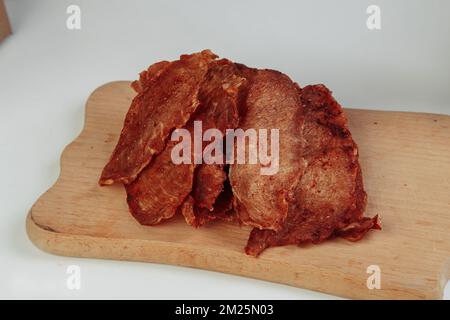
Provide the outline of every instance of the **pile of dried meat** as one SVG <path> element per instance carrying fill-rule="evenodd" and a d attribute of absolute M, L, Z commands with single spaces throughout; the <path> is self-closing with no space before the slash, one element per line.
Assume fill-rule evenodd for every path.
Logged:
<path fill-rule="evenodd" d="M 285 75 L 277 71 L 250 68 L 218 57 L 207 49 L 199 53 L 184 55 L 174 62 L 162 61 L 152 65 L 131 85 L 137 93 L 128 111 L 118 143 L 101 175 L 100 186 L 120 182 L 125 185 L 130 213 L 143 225 L 154 225 L 181 213 L 188 224 L 198 227 L 214 220 L 236 221 L 253 227 L 245 250 L 247 254 L 257 256 L 267 247 L 294 244 L 317 243 L 336 236 L 355 241 L 361 239 L 369 229 L 381 229 L 377 217 L 369 218 L 362 216 L 367 204 L 358 157 L 358 148 L 351 136 L 343 110 L 324 85 L 310 85 L 302 88 Z M 265 129 L 277 129 L 277 144 L 264 145 L 259 142 L 253 150 L 249 145 L 256 143 L 244 135 L 243 141 L 247 143 L 242 161 L 234 161 L 225 147 L 230 131 L 250 132 Z M 213 133 L 210 138 L 189 142 L 183 150 L 183 162 L 174 161 L 173 155 L 180 152 L 180 142 L 173 137 L 179 135 L 194 140 L 200 123 L 202 132 Z M 263 149 L 272 155 L 277 152 L 277 169 L 275 174 L 261 174 L 274 161 L 244 161 Z M 214 156 L 224 161 L 201 161 L 210 146 L 207 140 L 216 142 Z M 232 157 L 239 150 L 234 146 L 231 151 Z"/>

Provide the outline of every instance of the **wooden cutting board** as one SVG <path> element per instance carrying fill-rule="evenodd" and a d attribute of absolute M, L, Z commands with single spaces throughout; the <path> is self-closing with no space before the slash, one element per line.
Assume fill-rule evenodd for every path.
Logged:
<path fill-rule="evenodd" d="M 381 215 L 383 231 L 371 231 L 362 241 L 353 243 L 339 238 L 322 244 L 300 247 L 290 246 L 267 249 L 258 259 L 243 254 L 250 228 L 219 222 L 194 230 L 179 217 L 154 227 L 145 227 L 138 224 L 128 212 L 123 186 L 99 187 L 97 183 L 101 170 L 109 158 L 118 138 L 124 118 L 134 94 L 126 81 L 108 83 L 94 91 L 87 102 L 85 127 L 80 136 L 65 149 L 61 158 L 61 174 L 54 186 L 40 197 L 31 209 L 27 219 L 27 231 L 32 242 L 41 249 L 58 255 L 164 263 L 206 269 L 272 281 L 351 298 L 442 298 L 444 287 L 449 277 L 450 253 L 450 117 L 432 114 L 370 111 L 350 109 L 346 110 L 353 135 L 360 148 L 361 162 L 368 199 L 367 216 Z M 368 289 L 367 284 L 368 266 L 379 266 L 380 289 Z"/>

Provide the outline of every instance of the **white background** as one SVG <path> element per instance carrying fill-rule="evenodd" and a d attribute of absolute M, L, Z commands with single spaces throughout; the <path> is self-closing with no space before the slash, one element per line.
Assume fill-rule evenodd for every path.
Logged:
<path fill-rule="evenodd" d="M 415 111 L 450 114 L 450 1 L 272 1 L 55 1 L 35 1 L 5 0 L 15 34 L 0 44 L 0 166 L 2 181 L 0 187 L 0 298 L 242 298 L 269 299 L 330 298 L 334 297 L 296 288 L 200 270 L 153 264 L 79 259 L 54 256 L 39 251 L 27 239 L 24 228 L 25 216 L 36 199 L 53 184 L 59 173 L 59 157 L 63 148 L 77 136 L 83 125 L 84 103 L 90 92 L 103 83 L 121 79 L 136 79 L 138 72 L 157 60 L 174 59 L 180 54 L 210 48 L 221 56 L 253 66 L 278 69 L 288 74 L 301 85 L 322 82 L 332 89 L 336 98 L 345 106 L 373 109 Z M 66 28 L 66 7 L 71 4 L 79 4 L 82 11 L 82 30 L 72 32 Z M 366 9 L 369 4 L 379 4 L 382 15 L 382 30 L 370 32 L 366 26 Z M 82 287 L 80 291 L 69 291 L 66 287 L 66 267 L 72 264 L 80 265 L 82 274 Z M 446 299 L 450 298 L 450 286 L 447 284 Z"/>

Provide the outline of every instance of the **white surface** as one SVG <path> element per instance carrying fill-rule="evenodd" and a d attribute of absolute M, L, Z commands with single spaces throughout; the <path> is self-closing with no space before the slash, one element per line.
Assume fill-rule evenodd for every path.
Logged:
<path fill-rule="evenodd" d="M 302 2 L 230 1 L 86 1 L 35 1 L 5 0 L 15 34 L 0 44 L 0 164 L 2 180 L 0 187 L 0 298 L 237 298 L 272 299 L 333 298 L 318 293 L 266 282 L 193 269 L 151 264 L 79 259 L 54 256 L 39 251 L 27 239 L 24 228 L 25 215 L 36 199 L 53 184 L 59 174 L 59 157 L 63 148 L 77 136 L 83 125 L 84 103 L 90 92 L 103 83 L 115 80 L 136 78 L 138 72 L 156 60 L 176 58 L 178 54 L 210 48 L 220 55 L 252 66 L 274 68 L 285 72 L 301 84 L 322 82 L 328 85 L 342 105 L 363 108 L 431 112 L 450 114 L 450 23 L 448 16 L 450 1 L 306 1 Z M 82 30 L 70 32 L 66 27 L 66 9 L 69 4 L 79 4 L 82 11 Z M 369 31 L 366 27 L 366 8 L 371 3 L 379 4 L 382 14 L 382 31 Z M 82 274 L 82 287 L 79 292 L 66 289 L 66 267 L 73 264 L 80 265 Z M 450 286 L 447 284 L 446 299 L 450 299 Z"/>

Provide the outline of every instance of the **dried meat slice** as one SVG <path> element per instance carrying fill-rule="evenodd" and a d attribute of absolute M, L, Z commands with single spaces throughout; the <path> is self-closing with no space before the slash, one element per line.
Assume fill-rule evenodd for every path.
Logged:
<path fill-rule="evenodd" d="M 195 172 L 194 183 L 192 193 L 192 195 L 195 200 L 195 205 L 200 208 L 204 208 L 212 212 L 215 201 L 221 192 L 222 192 L 224 183 L 226 179 L 226 174 L 223 165 L 206 164 L 202 164 L 197 167 Z"/>
<path fill-rule="evenodd" d="M 180 207 L 179 210 L 184 217 L 186 223 L 196 228 L 200 227 L 210 221 L 215 219 L 214 214 L 210 211 L 204 208 L 200 208 L 196 206 L 194 198 L 190 194 L 188 196 Z"/>
<path fill-rule="evenodd" d="M 306 142 L 304 149 L 304 156 L 307 162 L 307 167 L 295 189 L 294 194 L 295 200 L 290 204 L 288 216 L 282 227 L 279 231 L 252 229 L 246 248 L 246 254 L 257 256 L 267 247 L 292 244 L 319 243 L 331 237 L 340 236 L 355 241 L 361 239 L 368 230 L 380 228 L 378 217 L 371 218 L 363 217 L 367 199 L 363 186 L 361 170 L 358 160 L 358 150 L 348 129 L 347 122 L 341 107 L 333 98 L 330 91 L 324 85 L 306 86 L 300 94 L 305 107 L 305 123 L 303 132 Z"/>
<path fill-rule="evenodd" d="M 201 101 L 209 108 L 203 113 L 199 114 L 198 119 L 202 121 L 204 131 L 213 128 L 219 130 L 224 137 L 226 130 L 235 128 L 238 124 L 239 120 L 240 106 L 240 98 L 245 90 L 248 80 L 242 73 L 240 68 L 230 61 L 224 59 L 217 61 L 217 71 L 209 73 L 208 85 L 203 85 L 200 94 Z M 214 220 L 219 217 L 227 217 L 223 212 L 225 196 L 219 197 L 223 193 L 226 176 L 224 164 L 206 164 L 204 163 L 197 166 L 194 176 L 194 183 L 191 197 L 186 198 L 186 203 L 180 211 L 185 217 L 187 223 L 195 227 L 198 227 L 205 224 L 210 220 Z M 231 205 L 231 201 L 229 198 L 227 205 Z M 216 204 L 218 207 L 217 211 L 215 208 Z"/>
<path fill-rule="evenodd" d="M 230 167 L 230 180 L 234 196 L 234 207 L 243 223 L 262 229 L 278 230 L 287 216 L 290 199 L 292 192 L 304 170 L 305 164 L 300 155 L 303 143 L 302 133 L 303 121 L 303 108 L 298 93 L 299 87 L 285 75 L 277 71 L 269 70 L 257 70 L 252 79 L 246 99 L 245 116 L 240 123 L 239 127 L 244 130 L 259 130 L 263 129 L 269 131 L 275 129 L 279 129 L 279 164 L 278 173 L 271 175 L 261 175 L 262 162 L 254 164 L 249 163 L 249 151 L 251 147 L 257 148 L 255 141 L 247 140 L 245 151 L 246 164 L 233 163 Z M 267 148 L 269 155 L 272 151 L 270 143 Z"/>
<path fill-rule="evenodd" d="M 200 221 L 199 217 L 196 217 L 196 215 L 194 211 L 195 202 L 192 196 L 188 195 L 184 201 L 178 209 L 179 213 L 183 215 L 185 220 L 187 224 L 197 227 L 199 226 Z"/>
<path fill-rule="evenodd" d="M 187 223 L 195 227 L 198 227 L 205 224 L 209 221 L 218 219 L 228 221 L 234 221 L 238 219 L 232 210 L 232 196 L 231 187 L 227 178 L 229 165 L 216 165 L 202 164 L 197 167 L 195 174 L 192 195 L 194 201 L 192 207 L 189 202 L 181 211 L 185 218 Z M 235 78 L 238 74 L 239 88 L 228 84 L 224 87 L 230 88 L 237 88 L 229 92 L 228 97 L 223 95 L 221 90 L 215 89 L 216 94 L 213 93 L 214 90 L 205 91 L 205 97 L 216 97 L 212 100 L 223 101 L 216 106 L 222 105 L 220 109 L 227 110 L 228 116 L 223 116 L 223 111 L 211 109 L 210 113 L 216 115 L 215 118 L 219 115 L 222 120 L 216 119 L 209 126 L 216 125 L 224 135 L 226 129 L 236 128 L 240 120 L 241 116 L 245 115 L 245 102 L 249 87 L 256 70 L 243 65 L 234 63 L 220 75 L 219 74 L 215 82 L 219 82 L 221 77 L 224 79 Z M 229 105 L 225 109 L 223 105 Z M 190 199 L 185 200 L 190 202 Z"/>
<path fill-rule="evenodd" d="M 150 165 L 145 168 L 133 182 L 125 186 L 129 208 L 131 213 L 140 224 L 145 225 L 154 225 L 159 223 L 165 219 L 171 218 L 182 203 L 187 194 L 191 191 L 193 178 L 194 164 L 186 164 L 174 165 L 171 156 L 171 152 L 176 143 L 171 141 L 161 153 L 157 155 Z"/>
<path fill-rule="evenodd" d="M 223 59 L 216 62 L 216 68 L 212 69 L 207 76 L 207 80 L 200 90 L 200 98 L 206 109 L 199 115 L 197 120 L 202 121 L 203 131 L 214 128 L 220 131 L 224 137 L 227 129 L 234 129 L 239 124 L 239 97 L 246 85 L 247 81 L 235 64 L 228 60 Z M 222 190 L 226 175 L 223 164 L 206 164 L 204 163 L 199 165 L 195 173 L 194 186 L 192 194 L 196 206 L 212 211 L 214 202 Z M 207 145 L 205 142 L 203 148 Z"/>
<path fill-rule="evenodd" d="M 212 211 L 195 205 L 195 201 L 193 197 L 189 195 L 180 208 L 180 212 L 184 217 L 187 224 L 197 228 L 213 220 L 220 220 L 230 222 L 239 222 L 232 206 L 232 194 L 231 187 L 227 179 L 224 183 L 223 190 L 215 200 Z"/>
<path fill-rule="evenodd" d="M 156 224 L 165 219 L 171 218 L 177 211 L 178 207 L 186 201 L 185 207 L 189 208 L 191 198 L 187 197 L 193 188 L 194 171 L 195 167 L 193 163 L 194 153 L 191 154 L 191 164 L 175 164 L 171 158 L 172 150 L 177 143 L 170 141 L 162 153 L 156 156 L 154 160 L 144 169 L 135 181 L 125 186 L 130 210 L 134 217 L 142 224 L 151 225 Z M 225 59 L 209 63 L 209 70 L 202 83 L 199 93 L 200 105 L 198 111 L 193 115 L 186 128 L 194 138 L 195 121 L 200 121 L 204 131 L 214 128 L 222 132 L 237 125 L 238 117 L 236 103 L 239 87 L 245 82 L 244 78 L 238 76 L 234 64 Z M 200 181 L 205 178 L 204 184 L 193 194 L 207 202 L 208 196 L 202 194 L 207 189 L 213 194 L 219 194 L 223 187 L 224 176 L 216 173 L 206 179 L 204 175 L 199 176 Z"/>
<path fill-rule="evenodd" d="M 108 185 L 116 182 L 131 183 L 137 176 L 150 162 L 154 156 L 164 149 L 168 136 L 173 129 L 184 126 L 199 105 L 198 94 L 202 82 L 208 70 L 208 66 L 217 56 L 207 49 L 199 53 L 181 56 L 179 60 L 172 62 L 168 64 L 164 62 L 153 66 L 142 75 L 141 80 L 133 85 L 138 94 L 133 100 L 125 119 L 123 128 L 117 144 L 109 161 L 104 168 L 99 183 L 103 185 Z"/>
<path fill-rule="evenodd" d="M 170 65 L 170 61 L 162 61 L 155 63 L 152 65 L 146 70 L 140 73 L 140 77 L 139 80 L 136 80 L 131 83 L 131 87 L 138 93 L 142 92 L 143 91 L 150 86 L 151 82 L 156 78 Z"/>

